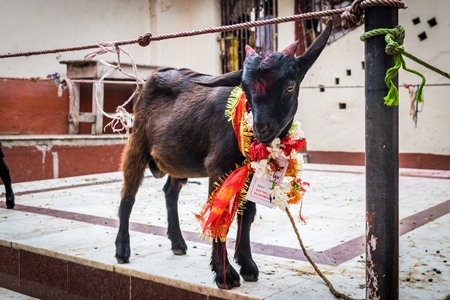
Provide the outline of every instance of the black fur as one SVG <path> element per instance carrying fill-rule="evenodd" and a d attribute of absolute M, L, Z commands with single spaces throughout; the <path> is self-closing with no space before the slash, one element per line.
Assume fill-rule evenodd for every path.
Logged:
<path fill-rule="evenodd" d="M 116 241 L 116 258 L 119 263 L 129 263 L 130 252 L 129 219 L 138 189 L 143 179 L 144 170 L 148 166 L 156 178 L 169 174 L 164 189 L 168 215 L 168 236 L 172 243 L 172 250 L 175 255 L 186 254 L 187 248 L 179 225 L 177 204 L 180 191 L 187 178 L 202 177 L 209 177 L 209 194 L 214 190 L 214 182 L 224 175 L 235 169 L 236 164 L 242 164 L 244 158 L 238 148 L 237 141 L 231 124 L 226 118 L 224 114 L 228 98 L 234 86 L 241 85 L 252 108 L 255 137 L 261 142 L 270 143 L 273 139 L 286 135 L 296 113 L 299 87 L 301 81 L 309 68 L 319 55 L 326 44 L 331 28 L 331 22 L 324 31 L 303 56 L 295 58 L 294 54 L 297 44 L 293 44 L 280 53 L 273 53 L 263 59 L 249 47 L 243 70 L 215 77 L 197 73 L 191 70 L 167 68 L 157 70 L 149 77 L 142 93 L 134 108 L 135 119 L 131 136 L 124 151 L 121 168 L 124 174 L 124 181 L 119 212 L 120 223 Z M 256 213 L 255 203 L 248 202 L 243 214 L 238 216 L 237 245 L 235 251 L 235 260 L 240 266 L 240 275 L 247 281 L 257 281 L 259 275 L 258 268 L 252 257 L 250 243 L 250 228 Z M 215 274 L 215 282 L 219 288 L 229 289 L 240 285 L 240 276 L 229 263 L 225 243 L 213 242 L 211 261 L 211 269 Z"/>
<path fill-rule="evenodd" d="M 0 144 L 0 177 L 2 180 L 5 187 L 6 205 L 8 209 L 13 209 L 15 205 L 15 201 L 14 203 L 15 197 L 12 188 L 12 183 L 10 175 L 10 171 L 8 166 L 4 160 L 5 156 L 1 146 L 2 146 L 1 141 Z"/>

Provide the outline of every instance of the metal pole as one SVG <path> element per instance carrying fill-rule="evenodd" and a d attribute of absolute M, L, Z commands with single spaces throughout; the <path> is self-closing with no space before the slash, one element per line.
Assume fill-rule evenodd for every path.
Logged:
<path fill-rule="evenodd" d="M 383 36 L 377 36 L 365 40 L 365 115 L 366 179 L 366 299 L 398 299 L 399 295 L 399 262 L 398 191 L 399 164 L 398 157 L 398 107 L 389 107 L 385 105 L 383 98 L 388 92 L 384 79 L 387 69 L 394 65 L 393 56 L 385 54 L 386 43 Z M 379 28 L 394 28 L 398 23 L 398 9 L 387 7 L 365 8 L 365 32 Z M 398 78 L 394 78 L 394 84 L 398 87 Z"/>

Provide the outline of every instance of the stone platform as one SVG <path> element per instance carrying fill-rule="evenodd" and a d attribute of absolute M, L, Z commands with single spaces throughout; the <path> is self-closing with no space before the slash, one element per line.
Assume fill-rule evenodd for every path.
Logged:
<path fill-rule="evenodd" d="M 252 250 L 260 271 L 259 282 L 241 282 L 241 286 L 232 290 L 221 290 L 216 287 L 209 266 L 211 245 L 198 238 L 198 228 L 193 214 L 199 211 L 206 198 L 207 179 L 190 179 L 182 190 L 179 203 L 181 226 L 189 248 L 186 256 L 174 256 L 170 249 L 170 242 L 165 236 L 167 224 L 164 197 L 162 190 L 165 179 L 154 179 L 148 173 L 138 194 L 131 218 L 131 238 L 132 254 L 130 264 L 118 265 L 114 257 L 114 244 L 118 222 L 117 212 L 119 203 L 122 177 L 120 172 L 18 183 L 13 185 L 16 196 L 15 210 L 6 210 L 4 194 L 0 196 L 0 288 L 0 298 L 25 299 L 146 299 L 335 299 L 322 280 L 304 258 L 285 212 L 260 206 L 252 230 Z M 310 255 L 337 290 L 355 298 L 365 298 L 365 179 L 363 167 L 306 164 L 302 179 L 312 184 L 304 198 L 303 211 L 307 224 L 297 221 L 297 226 Z M 400 299 L 449 299 L 450 265 L 450 171 L 400 169 Z M 236 227 L 232 226 L 228 241 L 230 259 L 234 253 Z M 298 216 L 299 205 L 290 208 L 293 215 Z"/>

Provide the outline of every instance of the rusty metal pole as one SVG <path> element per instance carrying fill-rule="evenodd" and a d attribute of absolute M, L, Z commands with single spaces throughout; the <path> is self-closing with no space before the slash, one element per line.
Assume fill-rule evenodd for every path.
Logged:
<path fill-rule="evenodd" d="M 394 65 L 393 56 L 385 54 L 386 43 L 383 36 L 377 36 L 365 40 L 365 102 L 366 192 L 366 299 L 387 299 L 394 300 L 399 298 L 399 262 L 398 187 L 399 170 L 398 123 L 398 107 L 389 107 L 384 104 L 383 98 L 388 92 L 384 79 L 387 69 Z M 365 31 L 381 28 L 394 28 L 398 23 L 398 9 L 386 7 L 365 8 Z M 396 77 L 393 83 L 398 87 L 398 78 Z"/>

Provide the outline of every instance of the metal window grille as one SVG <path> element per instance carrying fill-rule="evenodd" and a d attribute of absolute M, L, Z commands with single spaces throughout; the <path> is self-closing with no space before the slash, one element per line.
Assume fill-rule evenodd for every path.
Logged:
<path fill-rule="evenodd" d="M 306 50 L 322 31 L 324 24 L 319 20 L 313 19 L 311 20 L 307 20 L 295 22 L 295 37 L 299 42 L 299 46 L 297 51 L 297 55 L 302 55 Z M 317 11 L 321 11 L 327 9 L 332 9 L 346 7 L 351 5 L 352 1 L 348 0 L 295 0 L 294 14 L 298 14 Z M 351 31 L 344 28 L 341 26 L 342 20 L 340 15 L 333 17 L 333 29 L 329 39 L 329 43 L 333 42 Z"/>
<path fill-rule="evenodd" d="M 245 57 L 245 46 L 249 45 L 258 52 L 266 54 L 277 51 L 277 25 L 267 25 L 267 26 L 245 29 L 222 33 L 219 39 L 221 52 L 222 72 L 224 73 L 236 71 L 242 68 Z M 221 25 L 228 25 L 257 20 L 278 17 L 277 0 L 220 0 L 221 14 Z"/>

